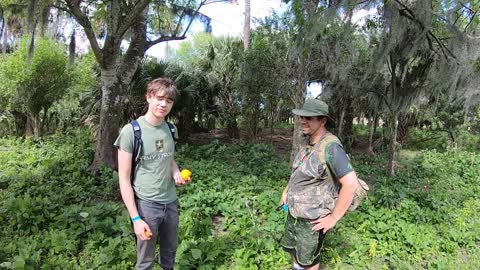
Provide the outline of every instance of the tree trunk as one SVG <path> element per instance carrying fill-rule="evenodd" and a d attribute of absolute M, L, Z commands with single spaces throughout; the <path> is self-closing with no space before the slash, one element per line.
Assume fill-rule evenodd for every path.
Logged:
<path fill-rule="evenodd" d="M 27 121 L 27 117 L 25 113 L 18 111 L 14 110 L 13 109 L 12 114 L 14 118 L 15 130 L 15 135 L 18 136 L 24 136 L 26 133 Z"/>
<path fill-rule="evenodd" d="M 104 65 L 101 70 L 102 90 L 102 100 L 100 114 L 100 121 L 97 133 L 97 140 L 94 160 L 91 166 L 93 172 L 98 173 L 100 167 L 104 164 L 112 169 L 117 169 L 117 149 L 113 144 L 118 136 L 121 126 L 123 111 L 122 101 L 126 91 L 147 49 L 146 38 L 146 20 L 139 19 L 132 25 L 132 35 L 129 48 L 119 62 L 117 58 L 120 51 L 120 40 L 113 37 L 107 41 L 103 53 L 103 60 Z"/>
<path fill-rule="evenodd" d="M 240 138 L 240 134 L 236 120 L 237 119 L 234 119 L 230 118 L 227 123 L 227 133 L 229 137 L 229 138 L 234 139 L 238 139 Z"/>
<path fill-rule="evenodd" d="M 51 134 L 55 133 L 55 131 L 56 127 L 52 124 L 53 113 L 52 115 L 49 115 L 48 110 L 50 109 L 44 109 L 44 114 L 42 118 L 41 127 L 42 133 L 43 135 L 47 134 Z"/>
<path fill-rule="evenodd" d="M 470 102 L 466 102 L 468 103 L 465 103 L 463 110 L 464 114 L 463 124 L 465 124 L 470 122 L 468 114 L 469 110 L 471 105 Z"/>
<path fill-rule="evenodd" d="M 340 140 L 342 140 L 343 132 L 343 127 L 345 115 L 345 106 L 340 107 L 342 108 L 340 114 L 337 124 L 337 135 Z"/>
<path fill-rule="evenodd" d="M 33 29 L 31 33 L 29 49 L 28 50 L 28 62 L 31 62 L 33 58 L 34 54 L 35 44 L 35 30 Z"/>
<path fill-rule="evenodd" d="M 376 112 L 375 111 L 373 115 L 370 119 L 369 137 L 368 148 L 368 153 L 370 156 L 374 156 L 375 154 L 373 147 L 373 143 L 375 138 L 375 134 L 378 116 Z"/>
<path fill-rule="evenodd" d="M 399 112 L 397 111 L 393 113 L 393 114 L 391 122 L 391 134 L 389 148 L 389 155 L 388 172 L 390 176 L 394 176 L 395 174 L 396 153 L 396 148 L 397 142 L 396 144 L 397 138 L 398 124 L 398 120 Z"/>
<path fill-rule="evenodd" d="M 69 65 L 72 66 L 74 65 L 75 58 L 76 46 L 75 31 L 74 29 L 70 38 L 69 49 Z"/>
<path fill-rule="evenodd" d="M 454 149 L 458 147 L 457 146 L 456 136 L 455 136 L 453 128 L 447 128 L 447 133 L 450 139 L 451 143 L 451 145 Z"/>
<path fill-rule="evenodd" d="M 6 24 L 6 18 L 4 17 L 4 13 L 2 8 L 0 6 L 0 25 L 1 23 L 0 32 L 0 40 L 3 36 L 3 32 L 5 28 Z"/>
<path fill-rule="evenodd" d="M 45 37 L 47 29 L 48 24 L 48 20 L 50 13 L 50 8 L 51 7 L 47 6 L 42 9 L 40 25 L 40 31 L 39 33 L 40 37 Z"/>
<path fill-rule="evenodd" d="M 248 123 L 247 126 L 247 137 L 249 140 L 256 141 L 257 138 L 259 133 L 259 125 L 258 120 L 259 122 L 260 117 L 259 113 L 257 109 L 257 104 L 251 106 L 256 106 L 250 110 L 247 114 Z"/>
<path fill-rule="evenodd" d="M 294 117 L 294 126 L 292 142 L 292 150 L 290 156 L 290 163 L 289 161 L 290 166 L 292 165 L 295 157 L 300 148 L 302 143 L 303 143 L 303 135 L 301 129 L 301 124 L 299 120 L 299 117 L 295 116 Z M 306 83 L 306 79 L 304 78 L 298 83 L 294 99 L 294 103 L 296 108 L 300 108 L 304 102 L 305 96 L 306 87 L 302 87 L 307 84 Z"/>
<path fill-rule="evenodd" d="M 121 94 L 125 86 L 120 83 L 118 79 L 118 75 L 115 67 L 101 70 L 102 90 L 102 95 L 99 126 L 97 132 L 97 140 L 94 160 L 91 166 L 92 171 L 97 172 L 103 163 L 104 164 L 113 169 L 117 169 L 117 150 L 113 144 L 119 133 L 121 114 Z"/>
<path fill-rule="evenodd" d="M 37 8 L 38 0 L 31 0 L 28 2 L 27 11 L 27 19 L 26 17 L 27 23 L 27 31 L 28 33 L 32 33 L 35 27 L 35 9 Z"/>
<path fill-rule="evenodd" d="M 348 150 L 354 145 L 353 126 L 353 120 L 354 118 L 352 104 L 352 97 L 348 96 L 347 98 L 346 96 L 347 101 L 345 105 L 344 114 L 342 124 L 342 142 L 345 148 Z"/>
<path fill-rule="evenodd" d="M 42 132 L 41 123 L 40 113 L 39 113 L 33 117 L 34 122 L 33 123 L 34 137 L 36 138 L 40 138 L 42 136 Z"/>
<path fill-rule="evenodd" d="M 168 61 L 170 58 L 170 48 L 168 42 L 166 42 L 165 45 L 165 59 Z"/>
<path fill-rule="evenodd" d="M 25 130 L 25 135 L 28 137 L 30 137 L 34 135 L 34 121 L 31 116 L 27 114 Z"/>
<path fill-rule="evenodd" d="M 57 33 L 59 32 L 59 28 L 58 30 L 60 24 L 61 16 L 62 13 L 59 11 L 57 11 L 56 16 L 52 24 L 51 25 L 51 35 L 53 36 Z"/>
<path fill-rule="evenodd" d="M 5 24 L 3 33 L 2 48 L 2 52 L 3 56 L 6 56 L 7 49 L 8 43 L 8 26 L 9 25 Z"/>
<path fill-rule="evenodd" d="M 374 137 L 377 132 L 378 127 L 380 119 L 382 118 L 380 116 L 377 112 L 375 115 L 375 121 L 373 133 L 374 135 Z M 385 124 L 382 124 L 382 128 L 384 125 Z"/>
<path fill-rule="evenodd" d="M 26 136 L 32 136 L 36 138 L 42 137 L 41 136 L 40 122 L 40 118 L 39 114 L 35 115 L 31 113 L 27 113 L 26 130 Z"/>
<path fill-rule="evenodd" d="M 295 116 L 294 119 L 294 125 L 292 143 L 292 150 L 290 155 L 290 159 L 289 163 L 290 167 L 291 167 L 296 156 L 300 148 L 304 138 L 302 133 L 300 120 L 299 117 Z"/>
<path fill-rule="evenodd" d="M 397 141 L 402 144 L 404 143 L 408 135 L 410 128 L 414 126 L 416 120 L 416 116 L 413 112 L 409 112 L 404 114 L 400 114 L 398 119 L 399 121 L 398 128 Z"/>
<path fill-rule="evenodd" d="M 267 119 L 267 122 L 269 122 L 270 131 L 271 141 L 273 140 L 274 132 L 275 134 L 274 129 L 274 113 L 272 112 L 271 111 L 269 119 Z"/>
<path fill-rule="evenodd" d="M 245 16 L 243 32 L 244 37 L 243 38 L 244 48 L 246 51 L 249 47 L 250 39 L 250 23 L 251 19 L 250 12 L 251 11 L 250 4 L 250 0 L 245 0 Z"/>
<path fill-rule="evenodd" d="M 31 38 L 29 47 L 28 52 L 28 59 L 29 63 L 32 60 L 34 52 L 35 46 L 35 31 L 36 27 L 35 12 L 34 14 L 36 7 L 37 9 L 38 0 L 30 0 L 28 4 L 27 11 L 27 31 L 31 36 Z"/>

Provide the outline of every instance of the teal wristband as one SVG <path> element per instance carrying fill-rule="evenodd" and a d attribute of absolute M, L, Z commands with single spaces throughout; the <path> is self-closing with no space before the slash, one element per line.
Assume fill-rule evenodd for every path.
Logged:
<path fill-rule="evenodd" d="M 136 216 L 132 218 L 131 219 L 132 222 L 134 222 L 142 219 L 141 218 L 138 214 L 137 216 Z"/>

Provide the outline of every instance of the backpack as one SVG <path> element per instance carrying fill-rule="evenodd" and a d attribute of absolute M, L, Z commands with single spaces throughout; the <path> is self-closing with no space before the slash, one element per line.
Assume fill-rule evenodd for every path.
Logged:
<path fill-rule="evenodd" d="M 141 155 L 141 147 L 142 149 L 143 142 L 141 138 L 141 129 L 139 124 L 137 120 L 135 119 L 130 122 L 131 126 L 132 125 L 134 132 L 134 146 L 132 156 L 132 160 L 131 173 L 130 178 L 133 183 L 133 179 L 136 166 Z M 173 124 L 167 121 L 164 122 L 166 122 L 168 126 L 173 139 L 175 144 L 177 141 L 176 135 L 176 130 Z"/>
<path fill-rule="evenodd" d="M 333 177 L 333 176 L 326 162 L 326 155 L 325 153 L 327 145 L 332 142 L 335 142 L 341 145 L 341 143 L 337 137 L 330 133 L 327 133 L 325 138 L 321 141 L 319 146 L 317 150 L 318 153 L 323 166 L 327 173 L 328 177 L 332 181 L 336 181 L 338 185 L 337 179 Z M 369 187 L 367 183 L 361 179 L 357 177 L 358 183 L 359 184 L 355 192 L 354 197 L 351 204 L 348 209 L 348 211 L 353 211 L 359 206 L 361 202 L 364 198 L 368 198 L 367 192 L 369 191 Z"/>

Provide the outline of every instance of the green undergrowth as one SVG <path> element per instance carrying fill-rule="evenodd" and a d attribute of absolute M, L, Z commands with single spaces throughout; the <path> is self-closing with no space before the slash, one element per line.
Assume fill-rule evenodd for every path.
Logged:
<path fill-rule="evenodd" d="M 440 131 L 416 128 L 409 129 L 409 132 L 405 144 L 405 148 L 420 150 L 435 149 L 438 151 L 447 151 L 452 148 L 455 148 L 467 151 L 479 151 L 479 135 L 472 132 L 468 132 L 465 128 L 458 128 L 452 131 L 454 135 L 454 142 L 446 131 Z"/>
<path fill-rule="evenodd" d="M 125 208 L 119 198 L 118 179 L 110 170 L 103 169 L 101 178 L 95 179 L 88 170 L 93 156 L 93 133 L 87 130 L 36 141 L 29 139 L 0 139 L 0 244 L 0 269 L 132 269 L 135 261 L 134 245 L 129 233 L 130 225 Z M 327 236 L 322 254 L 322 261 L 326 269 L 480 269 L 480 154 L 475 152 L 422 150 L 417 152 L 399 165 L 397 176 L 389 178 L 384 171 L 387 161 L 382 155 L 373 158 L 361 155 L 352 156 L 352 162 L 359 176 L 367 181 L 371 187 L 368 200 L 356 211 L 347 214 Z M 177 189 L 180 202 L 180 242 L 177 254 L 177 269 L 288 269 L 292 266 L 289 258 L 279 246 L 287 213 L 275 210 L 290 172 L 287 160 L 278 156 L 270 145 L 246 144 L 226 145 L 214 143 L 206 145 L 182 145 L 176 155 L 177 163 L 193 172 L 193 183 Z"/>

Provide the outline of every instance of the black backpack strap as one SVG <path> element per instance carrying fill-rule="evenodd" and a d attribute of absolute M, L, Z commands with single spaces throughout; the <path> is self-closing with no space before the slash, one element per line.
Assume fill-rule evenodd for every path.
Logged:
<path fill-rule="evenodd" d="M 173 139 L 175 143 L 177 142 L 176 131 L 176 130 L 173 124 L 167 121 L 166 122 L 168 126 Z"/>
<path fill-rule="evenodd" d="M 131 121 L 131 125 L 133 126 L 134 134 L 134 146 L 132 156 L 131 176 L 131 180 L 133 183 L 133 179 L 136 168 L 137 163 L 140 157 L 141 150 L 142 144 L 141 133 L 141 129 L 139 124 L 137 120 L 135 120 L 135 119 Z"/>

